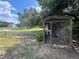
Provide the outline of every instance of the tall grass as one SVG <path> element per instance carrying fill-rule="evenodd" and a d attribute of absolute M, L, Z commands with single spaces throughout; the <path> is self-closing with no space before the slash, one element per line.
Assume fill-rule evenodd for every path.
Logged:
<path fill-rule="evenodd" d="M 0 37 L 6 37 L 7 36 L 7 32 L 3 31 L 0 31 Z"/>

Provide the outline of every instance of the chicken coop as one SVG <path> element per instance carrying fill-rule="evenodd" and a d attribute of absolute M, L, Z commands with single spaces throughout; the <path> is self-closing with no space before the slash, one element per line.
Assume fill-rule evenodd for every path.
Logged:
<path fill-rule="evenodd" d="M 44 37 L 44 42 L 48 44 L 52 44 L 61 45 L 69 45 L 71 43 L 72 37 L 72 21 L 73 17 L 69 16 L 51 16 L 47 18 L 45 18 L 47 19 L 43 21 Z"/>

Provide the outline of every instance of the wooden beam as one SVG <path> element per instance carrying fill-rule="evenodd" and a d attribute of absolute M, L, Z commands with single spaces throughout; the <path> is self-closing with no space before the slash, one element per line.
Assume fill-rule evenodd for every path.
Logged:
<path fill-rule="evenodd" d="M 69 43 L 71 46 L 72 42 L 72 20 L 70 20 L 70 43 Z"/>
<path fill-rule="evenodd" d="M 43 37 L 44 43 L 46 43 L 45 34 L 45 23 L 43 21 Z"/>
<path fill-rule="evenodd" d="M 52 22 L 50 22 L 50 35 L 51 45 L 52 43 Z"/>
<path fill-rule="evenodd" d="M 56 22 L 60 23 L 67 22 L 65 21 L 45 21 L 45 23 L 51 23 L 49 22 L 56 23 Z"/>

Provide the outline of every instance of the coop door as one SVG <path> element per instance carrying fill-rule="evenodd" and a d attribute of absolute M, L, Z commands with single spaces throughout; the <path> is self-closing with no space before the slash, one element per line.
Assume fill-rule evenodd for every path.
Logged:
<path fill-rule="evenodd" d="M 45 41 L 46 43 L 50 43 L 51 39 L 50 41 L 51 33 L 50 23 L 46 23 L 45 26 Z"/>
<path fill-rule="evenodd" d="M 52 44 L 62 45 L 66 45 L 70 42 L 69 39 L 70 34 L 69 33 L 69 29 L 67 28 L 68 27 L 63 24 L 65 23 L 54 23 L 56 24 L 52 24 L 52 30 L 51 28 L 52 34 Z"/>

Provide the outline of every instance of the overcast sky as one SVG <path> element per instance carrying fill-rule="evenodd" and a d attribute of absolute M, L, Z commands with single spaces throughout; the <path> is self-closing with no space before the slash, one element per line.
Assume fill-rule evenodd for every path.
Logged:
<path fill-rule="evenodd" d="M 16 15 L 16 14 L 26 8 L 34 7 L 35 8 L 39 11 L 41 10 L 41 9 L 38 4 L 36 0 L 4 0 L 6 1 L 0 0 L 0 20 L 3 21 L 12 22 L 16 24 L 17 22 L 18 24 L 18 15 Z"/>

